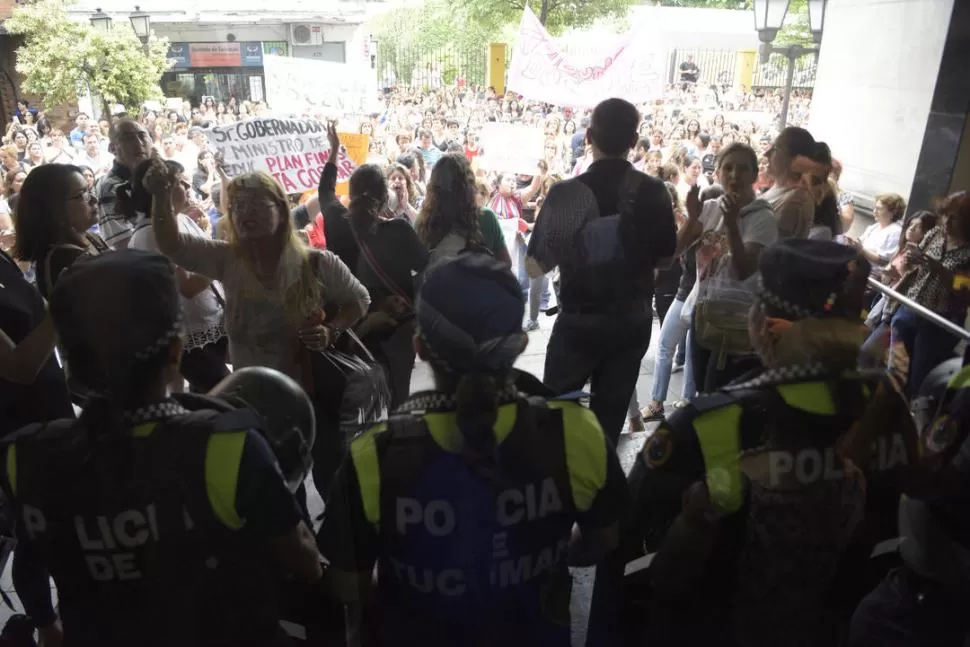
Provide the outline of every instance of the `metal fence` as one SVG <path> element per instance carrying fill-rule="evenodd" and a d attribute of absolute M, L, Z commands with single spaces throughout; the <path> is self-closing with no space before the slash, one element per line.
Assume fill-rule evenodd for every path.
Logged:
<path fill-rule="evenodd" d="M 378 70 L 383 78 L 414 87 L 440 88 L 450 86 L 460 75 L 470 85 L 487 85 L 487 46 L 473 49 L 440 48 L 432 49 L 380 47 L 378 51 Z M 700 71 L 699 82 L 705 85 L 731 86 L 735 85 L 739 52 L 730 50 L 673 49 L 668 52 L 666 67 L 668 83 L 677 83 L 680 79 L 680 67 L 690 55 Z M 788 59 L 779 55 L 773 55 L 766 64 L 757 62 L 751 86 L 756 89 L 775 89 L 785 86 Z M 793 88 L 810 90 L 814 85 L 817 61 L 813 55 L 807 55 L 796 60 Z M 511 57 L 511 46 L 507 51 L 507 64 Z"/>
<path fill-rule="evenodd" d="M 460 77 L 467 83 L 473 85 L 487 85 L 488 46 L 477 48 L 462 49 L 447 47 L 431 49 L 422 49 L 411 47 L 392 48 L 378 47 L 377 68 L 382 81 L 392 81 L 414 87 L 423 87 L 434 89 L 450 86 Z"/>
<path fill-rule="evenodd" d="M 704 85 L 733 86 L 735 82 L 739 53 L 731 50 L 686 50 L 676 49 L 668 52 L 667 65 L 669 83 L 677 83 L 680 79 L 680 67 L 690 55 L 700 71 L 699 82 Z M 773 55 L 765 65 L 757 61 L 752 80 L 752 88 L 772 89 L 784 87 L 787 73 L 787 59 L 780 55 Z M 817 62 L 815 56 L 807 55 L 796 60 L 793 88 L 800 89 L 811 89 L 814 85 Z"/>

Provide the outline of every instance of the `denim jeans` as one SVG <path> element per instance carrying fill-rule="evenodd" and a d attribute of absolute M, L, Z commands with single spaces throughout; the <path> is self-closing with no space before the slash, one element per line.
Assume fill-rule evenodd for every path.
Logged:
<path fill-rule="evenodd" d="M 937 365 L 953 356 L 955 348 L 959 340 L 954 336 L 932 323 L 921 318 L 914 312 L 905 306 L 900 306 L 891 320 L 891 345 L 903 344 L 909 356 L 910 362 L 906 393 L 908 397 L 916 396 L 924 379 Z M 964 320 L 962 315 L 946 317 L 961 326 Z"/>
<path fill-rule="evenodd" d="M 661 326 L 654 368 L 652 400 L 663 403 L 666 399 L 671 375 L 674 357 L 679 345 L 686 346 L 686 338 L 689 328 L 689 323 L 682 320 L 681 315 L 684 301 L 675 298 L 667 311 Z M 682 394 L 682 399 L 687 399 L 693 397 L 696 391 L 693 381 L 692 363 L 688 359 L 685 366 L 685 376 Z"/>
<path fill-rule="evenodd" d="M 530 321 L 537 321 L 539 312 L 547 309 L 550 301 L 550 283 L 546 274 L 537 278 L 530 278 L 526 269 L 527 246 L 521 239 L 516 238 L 516 273 L 524 299 L 529 307 L 528 316 Z"/>

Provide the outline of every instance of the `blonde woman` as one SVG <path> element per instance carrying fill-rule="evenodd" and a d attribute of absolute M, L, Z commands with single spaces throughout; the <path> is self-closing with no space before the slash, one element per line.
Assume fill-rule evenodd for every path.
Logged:
<path fill-rule="evenodd" d="M 324 350 L 367 311 L 370 296 L 345 265 L 333 253 L 307 249 L 296 236 L 291 224 L 286 196 L 279 184 L 270 176 L 260 172 L 243 174 L 232 179 L 227 186 L 228 224 L 226 241 L 198 238 L 179 233 L 176 216 L 171 204 L 170 191 L 172 184 L 178 181 L 156 155 L 156 162 L 145 178 L 145 185 L 153 195 L 152 221 L 159 249 L 181 267 L 223 283 L 226 294 L 226 325 L 234 367 L 265 366 L 279 370 L 298 380 L 303 380 L 301 356 L 304 350 Z"/>

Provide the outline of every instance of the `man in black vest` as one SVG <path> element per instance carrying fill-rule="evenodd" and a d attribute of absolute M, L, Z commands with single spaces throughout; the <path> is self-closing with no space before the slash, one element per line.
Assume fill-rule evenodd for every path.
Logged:
<path fill-rule="evenodd" d="M 62 630 L 51 605 L 48 573 L 57 585 L 64 641 L 72 645 L 155 645 L 274 644 L 279 631 L 274 584 L 281 573 L 309 581 L 321 577 L 320 559 L 301 512 L 282 477 L 271 447 L 255 428 L 264 426 L 252 412 L 215 406 L 191 413 L 167 392 L 181 355 L 180 299 L 171 263 L 163 257 L 131 249 L 76 263 L 60 280 L 51 298 L 51 314 L 74 375 L 96 395 L 87 400 L 81 419 L 31 426 L 13 434 L 0 448 L 3 455 L 0 483 L 16 511 L 18 544 L 15 560 L 15 585 L 28 613 L 39 626 L 45 644 L 59 644 Z"/>
<path fill-rule="evenodd" d="M 661 181 L 634 170 L 627 158 L 631 149 L 637 144 L 640 115 L 633 105 L 621 99 L 609 99 L 599 104 L 594 111 L 585 139 L 593 148 L 594 161 L 586 173 L 551 187 L 529 243 L 529 273 L 536 278 L 559 266 L 561 279 L 560 296 L 561 309 L 547 350 L 544 380 L 557 394 L 581 390 L 590 380 L 592 392 L 591 406 L 610 440 L 617 442 L 650 338 L 654 272 L 660 260 L 671 257 L 675 249 L 676 228 L 670 196 Z"/>

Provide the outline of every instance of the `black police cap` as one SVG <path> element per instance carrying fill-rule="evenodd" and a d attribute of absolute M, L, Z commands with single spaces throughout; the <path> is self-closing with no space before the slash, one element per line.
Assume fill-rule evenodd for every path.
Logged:
<path fill-rule="evenodd" d="M 106 366 L 130 365 L 135 361 L 149 357 L 166 346 L 179 333 L 181 304 L 173 264 L 161 255 L 138 250 L 126 249 L 80 259 L 60 276 L 50 297 L 50 311 L 57 331 L 69 353 L 74 349 Z"/>
<path fill-rule="evenodd" d="M 800 239 L 792 239 L 779 242 L 762 251 L 759 260 L 761 298 L 766 309 L 779 316 L 789 319 L 836 317 L 853 319 L 860 318 L 863 310 L 863 298 L 870 265 L 854 248 L 828 241 Z"/>

